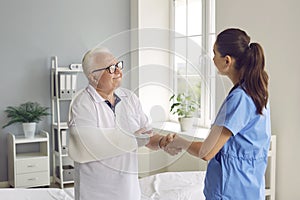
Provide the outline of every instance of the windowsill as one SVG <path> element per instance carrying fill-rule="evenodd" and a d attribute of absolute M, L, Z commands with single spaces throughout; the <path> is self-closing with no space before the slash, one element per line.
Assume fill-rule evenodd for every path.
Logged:
<path fill-rule="evenodd" d="M 201 140 L 203 140 L 208 136 L 210 129 L 206 128 L 193 126 L 191 130 L 184 132 L 183 133 L 180 129 L 180 125 L 179 123 L 166 121 L 167 122 L 155 122 L 151 124 L 153 128 L 154 129 L 159 132 L 168 133 L 174 133 L 195 138 Z"/>

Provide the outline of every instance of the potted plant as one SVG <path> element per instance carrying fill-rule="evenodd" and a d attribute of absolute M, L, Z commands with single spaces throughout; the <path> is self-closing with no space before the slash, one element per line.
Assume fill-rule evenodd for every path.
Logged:
<path fill-rule="evenodd" d="M 34 137 L 36 127 L 36 123 L 40 122 L 42 117 L 49 115 L 48 111 L 47 113 L 48 107 L 44 107 L 39 104 L 35 102 L 27 102 L 25 103 L 24 103 L 19 106 L 8 106 L 5 111 L 7 113 L 7 117 L 11 120 L 5 125 L 2 127 L 4 128 L 12 124 L 17 123 L 22 123 L 25 136 L 25 137 L 32 138 Z"/>
<path fill-rule="evenodd" d="M 187 131 L 192 127 L 193 123 L 194 120 L 193 115 L 196 110 L 198 106 L 198 103 L 193 99 L 191 95 L 184 93 L 178 93 L 180 94 L 176 95 L 175 94 L 170 97 L 169 101 L 173 102 L 172 103 L 170 110 L 171 113 L 173 114 L 177 114 L 179 123 L 180 123 L 181 131 Z"/>

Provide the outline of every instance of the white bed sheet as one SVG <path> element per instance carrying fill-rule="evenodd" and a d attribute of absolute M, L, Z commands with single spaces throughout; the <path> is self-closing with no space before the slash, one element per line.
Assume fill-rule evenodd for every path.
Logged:
<path fill-rule="evenodd" d="M 14 188 L 6 188 L 4 189 L 0 189 L 0 200 L 73 200 L 74 198 L 66 193 L 64 190 L 56 188 L 34 188 L 30 189 Z M 73 190 L 73 187 L 69 189 Z"/>
<path fill-rule="evenodd" d="M 204 171 L 198 171 L 196 172 L 192 171 L 190 172 L 167 172 L 158 174 L 140 179 L 140 183 L 142 194 L 142 200 L 205 200 L 203 192 L 205 173 Z"/>
<path fill-rule="evenodd" d="M 205 200 L 203 193 L 204 180 L 205 176 L 205 172 L 201 171 L 192 172 L 167 172 L 154 175 L 139 179 L 141 188 L 142 196 L 141 200 Z M 74 200 L 74 189 L 72 188 L 58 189 L 60 188 L 33 188 L 29 189 L 11 188 L 0 189 L 0 200 Z"/>

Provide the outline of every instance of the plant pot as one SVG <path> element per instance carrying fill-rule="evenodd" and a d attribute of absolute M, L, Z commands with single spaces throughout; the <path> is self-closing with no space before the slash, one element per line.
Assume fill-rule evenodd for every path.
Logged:
<path fill-rule="evenodd" d="M 25 137 L 26 138 L 34 138 L 36 127 L 36 123 L 34 122 L 30 123 L 23 123 L 22 126 L 23 124 L 23 129 Z"/>
<path fill-rule="evenodd" d="M 182 132 L 190 130 L 192 128 L 194 120 L 194 118 L 190 117 L 191 118 L 187 118 L 181 117 L 183 118 L 179 118 L 180 128 L 181 126 L 181 131 L 184 131 Z"/>

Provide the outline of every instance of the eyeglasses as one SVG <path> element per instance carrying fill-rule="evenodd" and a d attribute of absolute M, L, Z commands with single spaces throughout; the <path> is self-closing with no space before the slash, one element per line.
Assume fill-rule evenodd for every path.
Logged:
<path fill-rule="evenodd" d="M 107 71 L 111 74 L 114 74 L 117 68 L 120 70 L 124 69 L 123 68 L 123 61 L 120 61 L 114 65 L 111 65 L 105 68 L 99 69 L 95 69 L 97 70 L 92 71 L 92 73 L 99 71 L 105 70 L 109 70 Z"/>

